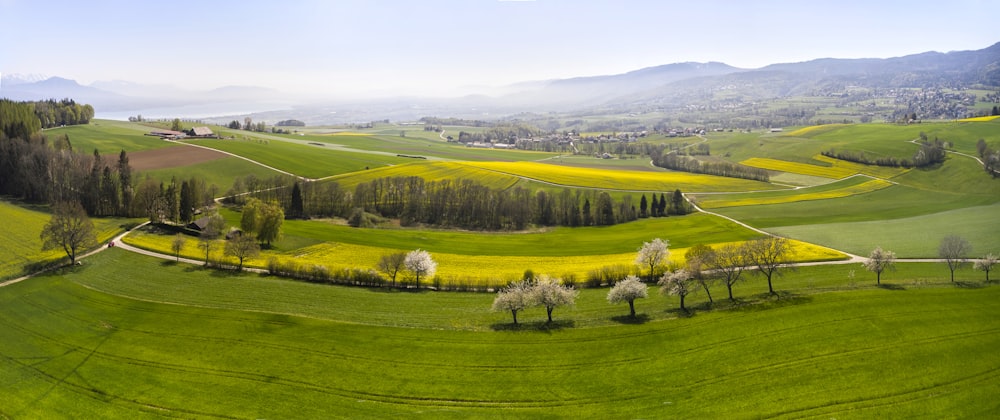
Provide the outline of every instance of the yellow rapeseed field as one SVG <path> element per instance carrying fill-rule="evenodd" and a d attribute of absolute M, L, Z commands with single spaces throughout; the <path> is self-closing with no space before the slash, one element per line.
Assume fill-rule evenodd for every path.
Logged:
<path fill-rule="evenodd" d="M 535 257 L 531 256 L 474 256 L 430 252 L 438 265 L 437 276 L 443 279 L 467 279 L 473 284 L 488 286 L 502 285 L 523 275 L 524 271 L 529 269 L 536 273 L 562 277 L 573 275 L 579 281 L 584 281 L 590 271 L 613 265 L 634 266 L 635 252 L 628 253 L 588 256 Z M 265 251 L 259 257 L 245 262 L 246 267 L 265 268 L 269 259 L 274 257 L 283 262 L 295 262 L 301 266 L 322 265 L 332 271 L 343 269 L 374 269 L 380 257 L 388 253 L 410 251 L 341 243 L 322 243 L 282 253 Z M 791 240 L 792 252 L 789 261 L 814 261 L 843 259 L 844 255 L 832 250 L 803 242 Z M 135 232 L 126 237 L 125 243 L 173 256 L 169 248 L 174 236 Z M 180 256 L 202 261 L 204 257 L 194 238 L 186 238 L 187 242 Z M 670 249 L 670 263 L 682 265 L 687 248 Z M 224 242 L 219 240 L 212 254 L 213 259 L 221 259 Z M 714 248 L 724 244 L 711 244 Z M 232 258 L 225 260 L 236 263 Z"/>
<path fill-rule="evenodd" d="M 339 183 L 343 186 L 351 188 L 361 183 L 368 182 L 377 178 L 390 177 L 405 177 L 414 176 L 422 178 L 428 182 L 448 179 L 453 180 L 466 179 L 471 180 L 494 189 L 506 189 L 511 187 L 521 179 L 512 175 L 507 175 L 471 166 L 458 162 L 416 162 L 407 164 L 384 167 L 366 171 L 352 173 L 334 177 L 330 179 Z"/>
<path fill-rule="evenodd" d="M 770 170 L 813 176 L 835 179 L 841 179 L 856 174 L 857 172 L 847 168 L 831 167 L 827 167 L 767 158 L 750 158 L 739 163 L 745 165 Z"/>
<path fill-rule="evenodd" d="M 909 169 L 901 168 L 886 167 L 874 165 L 868 165 L 846 161 L 825 156 L 820 154 L 812 157 L 815 160 L 831 164 L 835 168 L 839 168 L 846 171 L 863 174 L 878 178 L 883 178 L 888 179 L 900 175 L 909 171 Z"/>
<path fill-rule="evenodd" d="M 868 165 L 841 160 L 819 154 L 812 157 L 814 160 L 827 163 L 832 166 L 822 166 L 765 158 L 752 158 L 739 162 L 745 165 L 770 170 L 835 179 L 842 179 L 857 174 L 863 174 L 879 178 L 891 178 L 907 172 L 909 169 Z"/>
<path fill-rule="evenodd" d="M 880 179 L 873 179 L 863 183 L 834 190 L 813 193 L 805 192 L 798 194 L 790 194 L 781 196 L 761 197 L 755 197 L 749 194 L 744 198 L 713 199 L 710 195 L 700 200 L 698 204 L 703 208 L 715 208 L 786 203 L 847 197 L 853 195 L 867 193 L 889 187 L 893 183 Z"/>
<path fill-rule="evenodd" d="M 960 122 L 986 122 L 994 120 L 998 118 L 1000 118 L 1000 116 L 981 116 L 983 117 L 966 118 L 957 120 Z"/>
<path fill-rule="evenodd" d="M 741 191 L 777 188 L 769 184 L 755 181 L 680 172 L 660 172 L 613 170 L 555 165 L 535 162 L 465 162 L 470 166 L 559 185 L 633 191 L 670 191 L 677 189 L 687 192 L 706 192 Z"/>
<path fill-rule="evenodd" d="M 844 126 L 847 124 L 826 124 L 824 125 L 817 125 L 805 127 L 783 134 L 783 136 L 794 137 L 808 137 L 809 134 L 817 134 L 813 132 L 820 131 L 828 131 L 828 129 L 832 129 L 840 126 Z"/>

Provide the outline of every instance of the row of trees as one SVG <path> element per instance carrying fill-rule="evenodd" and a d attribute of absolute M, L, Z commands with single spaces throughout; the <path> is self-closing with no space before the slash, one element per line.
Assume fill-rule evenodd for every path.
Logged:
<path fill-rule="evenodd" d="M 79 201 L 91 216 L 130 216 L 134 214 L 133 201 L 132 172 L 126 152 L 122 151 L 116 161 L 106 162 L 96 150 L 90 155 L 74 151 L 67 135 L 60 135 L 50 142 L 47 137 L 36 133 L 24 139 L 7 137 L 0 133 L 0 193 L 20 198 L 29 202 L 52 204 L 68 201 Z"/>
<path fill-rule="evenodd" d="M 635 220 L 642 217 L 656 217 L 687 214 L 693 210 L 680 191 L 651 195 L 651 201 L 644 193 L 637 204 L 631 195 L 624 195 L 616 200 L 608 192 L 565 188 L 556 192 L 542 189 L 534 191 L 518 186 L 508 189 L 493 189 L 469 179 L 429 181 L 419 177 L 386 177 L 359 184 L 350 192 L 334 182 L 301 182 L 285 177 L 262 179 L 249 176 L 238 180 L 230 194 L 232 203 L 240 203 L 251 197 L 280 203 L 286 214 L 291 218 L 336 217 L 347 218 L 355 226 L 365 226 L 365 221 L 381 218 L 398 218 L 403 226 L 424 225 L 484 230 L 521 230 L 532 224 L 542 226 L 592 226 L 611 225 Z M 242 195 L 242 190 L 253 191 Z"/>
<path fill-rule="evenodd" d="M 938 249 L 938 255 L 945 263 L 949 269 L 951 282 L 955 283 L 954 272 L 968 261 L 968 256 L 972 250 L 971 244 L 962 237 L 955 235 L 948 235 L 941 239 Z M 868 258 L 863 264 L 866 269 L 876 274 L 877 278 L 877 284 L 880 284 L 881 274 L 888 271 L 895 271 L 895 252 L 884 250 L 880 247 L 876 247 L 870 254 Z M 974 262 L 973 269 L 984 272 L 986 276 L 986 282 L 989 282 L 989 273 L 998 261 L 998 256 L 991 253 Z"/>
<path fill-rule="evenodd" d="M 509 311 L 512 315 L 514 325 L 518 324 L 517 316 L 518 312 L 531 307 L 541 306 L 545 307 L 548 319 L 547 323 L 552 323 L 552 314 L 555 308 L 562 306 L 573 306 L 580 292 L 572 287 L 561 284 L 561 280 L 557 278 L 552 278 L 546 275 L 539 276 L 513 283 L 499 290 L 491 306 L 494 311 Z"/>
<path fill-rule="evenodd" d="M 681 155 L 673 151 L 664 153 L 651 155 L 652 161 L 654 165 L 663 168 L 687 172 L 745 179 L 760 181 L 765 182 L 769 182 L 769 176 L 766 170 L 725 161 L 703 161 L 690 157 Z"/>
<path fill-rule="evenodd" d="M 980 138 L 977 142 L 977 152 L 983 163 L 984 170 L 994 178 L 1000 175 L 1000 150 L 992 150 L 984 139 Z"/>
<path fill-rule="evenodd" d="M 94 108 L 88 104 L 78 104 L 74 100 L 66 98 L 58 101 L 52 99 L 41 101 L 28 102 L 28 104 L 33 106 L 35 114 L 39 120 L 42 128 L 49 128 L 67 125 L 88 124 L 94 116 L 95 112 Z"/>
<path fill-rule="evenodd" d="M 901 159 L 896 157 L 888 156 L 873 158 L 866 156 L 864 152 L 842 151 L 838 151 L 833 149 L 821 152 L 825 156 L 857 163 L 889 167 L 901 167 L 905 168 L 922 167 L 943 163 L 945 159 L 947 143 L 943 142 L 937 138 L 931 141 L 925 139 L 920 141 L 920 147 L 910 159 Z"/>

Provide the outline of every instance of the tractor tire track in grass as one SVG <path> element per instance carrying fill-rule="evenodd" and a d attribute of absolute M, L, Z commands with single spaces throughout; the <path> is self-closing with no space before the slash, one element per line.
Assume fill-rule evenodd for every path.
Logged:
<path fill-rule="evenodd" d="M 877 408 L 898 405 L 904 403 L 933 398 L 956 392 L 964 388 L 970 388 L 982 383 L 995 383 L 1000 376 L 1000 366 L 988 370 L 961 377 L 948 381 L 938 383 L 926 388 L 911 389 L 870 397 L 861 397 L 844 401 L 835 401 L 828 405 L 790 410 L 772 414 L 775 417 L 782 417 L 801 418 L 808 417 L 837 418 L 836 413 L 848 413 L 857 414 L 859 410 Z"/>
<path fill-rule="evenodd" d="M 723 375 L 692 382 L 690 386 L 708 386 L 730 381 L 737 381 L 743 378 L 761 375 L 767 376 L 763 372 L 788 369 L 816 364 L 818 362 L 832 359 L 847 358 L 854 356 L 883 351 L 888 349 L 909 348 L 919 345 L 933 344 L 949 340 L 963 339 L 994 336 L 1000 332 L 1000 328 L 942 335 L 884 345 L 871 346 L 853 349 L 838 349 L 837 351 L 788 360 L 777 363 L 746 368 L 735 372 L 729 372 Z"/>

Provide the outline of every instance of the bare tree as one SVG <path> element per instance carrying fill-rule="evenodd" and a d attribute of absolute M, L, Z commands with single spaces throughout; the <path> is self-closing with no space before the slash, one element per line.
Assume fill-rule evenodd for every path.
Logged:
<path fill-rule="evenodd" d="M 512 315 L 514 324 L 518 326 L 517 313 L 522 310 L 533 305 L 532 287 L 530 282 L 522 280 L 511 284 L 499 290 L 492 305 L 492 311 L 510 311 Z"/>
<path fill-rule="evenodd" d="M 57 203 L 53 208 L 53 214 L 51 219 L 43 228 L 39 237 L 43 241 L 42 250 L 48 250 L 60 248 L 64 250 L 69 258 L 71 265 L 76 263 L 76 256 L 78 251 L 95 246 L 97 242 L 93 223 L 88 217 L 85 210 L 78 201 Z"/>
<path fill-rule="evenodd" d="M 396 287 L 396 280 L 398 273 L 406 268 L 405 262 L 406 258 L 406 254 L 402 252 L 395 253 L 387 254 L 382 256 L 377 264 L 377 269 L 391 278 L 392 283 L 392 287 Z"/>
<path fill-rule="evenodd" d="M 986 276 L 986 283 L 990 282 L 989 277 L 989 273 L 994 265 L 998 264 L 998 257 L 992 254 L 988 254 L 981 259 L 977 260 L 974 264 L 974 269 L 985 272 Z"/>
<path fill-rule="evenodd" d="M 650 242 L 644 242 L 639 249 L 635 262 L 637 265 L 649 267 L 649 281 L 652 282 L 655 278 L 657 268 L 664 264 L 669 256 L 669 241 L 665 241 L 659 238 L 655 238 Z"/>
<path fill-rule="evenodd" d="M 747 263 L 755 268 L 757 273 L 764 275 L 767 279 L 770 294 L 775 295 L 772 283 L 772 279 L 775 274 L 781 275 L 778 271 L 785 261 L 790 251 L 790 247 L 787 239 L 774 236 L 768 236 L 751 241 L 746 244 L 746 251 Z"/>
<path fill-rule="evenodd" d="M 687 312 L 685 305 L 685 297 L 692 292 L 691 287 L 693 278 L 690 272 L 685 269 L 681 269 L 670 273 L 664 274 L 661 278 L 658 283 L 661 287 L 660 290 L 661 294 L 667 294 L 680 297 L 680 309 Z"/>
<path fill-rule="evenodd" d="M 710 290 L 710 285 L 716 280 L 709 273 L 705 273 L 705 268 L 710 267 L 712 261 L 715 257 L 715 252 L 710 246 L 703 244 L 698 244 L 688 249 L 685 256 L 687 269 L 691 274 L 694 279 L 703 289 L 706 293 L 710 304 L 714 302 Z"/>
<path fill-rule="evenodd" d="M 877 277 L 877 284 L 880 284 L 880 277 L 883 272 L 887 270 L 891 271 L 895 270 L 895 252 L 884 250 L 877 246 L 870 254 L 867 260 L 862 265 L 869 271 L 876 273 Z"/>
<path fill-rule="evenodd" d="M 211 252 L 214 247 L 216 239 L 220 236 L 225 227 L 225 220 L 220 214 L 214 214 L 209 217 L 208 222 L 199 235 L 199 240 L 198 247 L 205 252 L 205 266 L 208 266 Z"/>
<path fill-rule="evenodd" d="M 938 254 L 947 264 L 951 274 L 951 282 L 954 282 L 954 271 L 962 265 L 966 260 L 966 256 L 971 250 L 971 246 L 968 241 L 963 238 L 956 235 L 947 235 L 942 240 L 939 246 Z"/>
<path fill-rule="evenodd" d="M 226 242 L 225 251 L 225 255 L 236 257 L 239 261 L 238 270 L 241 271 L 245 260 L 254 258 L 258 256 L 260 252 L 260 246 L 254 237 L 248 234 L 242 234 L 234 236 Z"/>
<path fill-rule="evenodd" d="M 607 296 L 608 302 L 614 304 L 624 302 L 628 302 L 630 307 L 630 316 L 635 318 L 634 300 L 640 298 L 646 298 L 648 295 L 648 286 L 640 281 L 635 275 L 628 275 L 625 279 L 618 282 L 611 288 Z"/>
<path fill-rule="evenodd" d="M 428 252 L 423 250 L 418 249 L 408 253 L 404 260 L 404 264 L 408 270 L 414 274 L 416 287 L 419 288 L 421 277 L 433 277 L 437 267 L 437 263 L 432 258 Z"/>
<path fill-rule="evenodd" d="M 745 245 L 731 244 L 725 244 L 715 251 L 710 265 L 715 271 L 721 275 L 723 283 L 726 285 L 730 301 L 735 301 L 732 291 L 733 286 L 741 280 L 741 275 L 748 265 L 747 260 L 747 248 Z"/>
<path fill-rule="evenodd" d="M 185 239 L 182 233 L 176 234 L 171 243 L 171 250 L 174 252 L 176 261 L 179 261 L 179 254 L 183 249 L 186 243 Z"/>
<path fill-rule="evenodd" d="M 552 323 L 552 313 L 554 309 L 559 306 L 570 306 L 574 305 L 579 292 L 572 287 L 560 285 L 559 279 L 550 278 L 547 274 L 537 277 L 531 291 L 533 302 L 545 307 L 547 312 L 548 323 Z"/>

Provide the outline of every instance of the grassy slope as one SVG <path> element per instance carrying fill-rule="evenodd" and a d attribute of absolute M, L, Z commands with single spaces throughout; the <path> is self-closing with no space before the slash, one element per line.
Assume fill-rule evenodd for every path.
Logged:
<path fill-rule="evenodd" d="M 41 277 L 0 290 L 0 388 L 5 396 L 0 411 L 7 417 L 152 417 L 156 416 L 261 418 L 302 417 L 384 417 L 465 418 L 470 416 L 671 417 L 846 417 L 980 416 L 1000 409 L 993 395 L 1000 391 L 1000 360 L 993 351 L 1000 342 L 1000 326 L 993 315 L 1000 309 L 1000 288 L 921 287 L 909 290 L 866 289 L 844 293 L 794 293 L 775 302 L 675 319 L 674 302 L 655 296 L 636 305 L 648 321 L 638 325 L 617 322 L 627 309 L 606 304 L 603 290 L 584 291 L 575 309 L 557 309 L 555 329 L 539 330 L 544 313 L 533 308 L 521 317 L 530 324 L 520 331 L 509 331 L 507 314 L 486 312 L 491 296 L 442 293 L 388 293 L 241 277 L 220 277 L 113 251 L 66 275 Z M 127 288 L 142 298 L 180 303 L 168 305 L 119 297 L 98 291 L 120 292 Z M 822 269 L 813 273 L 817 282 L 830 281 Z"/>
<path fill-rule="evenodd" d="M 309 178 L 318 178 L 362 170 L 368 167 L 375 167 L 412 162 L 412 159 L 391 156 L 333 150 L 313 146 L 296 144 L 279 141 L 269 141 L 265 143 L 256 143 L 239 140 L 202 140 L 194 140 L 190 143 L 209 147 L 247 157 L 269 166 Z"/>
<path fill-rule="evenodd" d="M 0 241 L 0 254 L 5 256 L 0 262 L 0 280 L 11 278 L 20 275 L 26 265 L 40 262 L 44 264 L 54 262 L 66 257 L 62 250 L 41 251 L 42 243 L 39 236 L 44 226 L 51 218 L 50 214 L 0 200 L 0 219 L 4 220 L 6 226 L 3 237 Z M 122 231 L 121 224 L 128 222 L 123 219 L 110 218 L 106 219 L 93 219 L 99 244 L 105 242 Z"/>
<path fill-rule="evenodd" d="M 167 182 L 174 176 L 179 180 L 186 180 L 192 177 L 204 179 L 207 185 L 216 185 L 219 189 L 219 195 L 223 194 L 231 188 L 236 178 L 241 178 L 251 174 L 261 179 L 266 179 L 277 175 L 284 176 L 284 175 L 248 161 L 234 157 L 226 157 L 215 160 L 186 166 L 137 172 L 137 179 L 142 179 L 147 176 Z"/>
<path fill-rule="evenodd" d="M 972 207 L 901 219 L 778 227 L 767 230 L 777 234 L 827 246 L 858 255 L 868 255 L 876 246 L 893 251 L 900 258 L 938 258 L 937 247 L 943 237 L 951 234 L 958 235 L 969 241 L 973 248 L 969 257 L 980 257 L 989 253 L 1000 254 L 1000 229 L 995 221 L 1000 213 L 1000 203 L 986 206 Z"/>
<path fill-rule="evenodd" d="M 94 120 L 91 124 L 62 127 L 43 131 L 45 135 L 52 137 L 65 134 L 69 137 L 74 150 L 91 154 L 95 148 L 102 154 L 117 154 L 123 149 L 128 152 L 176 146 L 175 144 L 163 141 L 156 137 L 144 136 L 153 129 L 139 124 L 108 120 Z"/>

